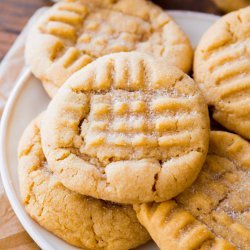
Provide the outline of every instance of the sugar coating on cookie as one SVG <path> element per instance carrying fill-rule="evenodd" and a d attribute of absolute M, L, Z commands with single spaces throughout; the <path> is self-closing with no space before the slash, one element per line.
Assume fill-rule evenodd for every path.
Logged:
<path fill-rule="evenodd" d="M 162 60 L 137 52 L 124 52 L 105 56 L 96 60 L 70 77 L 49 105 L 42 127 L 43 148 L 50 165 L 51 170 L 56 173 L 64 185 L 70 189 L 86 195 L 116 202 L 128 203 L 152 201 L 161 201 L 171 198 L 181 192 L 195 180 L 204 162 L 207 151 L 209 122 L 207 108 L 197 86 L 191 78 L 178 69 L 167 64 Z"/>
<path fill-rule="evenodd" d="M 192 63 L 192 48 L 187 37 L 176 23 L 172 20 L 170 16 L 159 7 L 148 1 L 142 0 L 117 0 L 119 1 L 107 0 L 103 1 L 97 0 L 84 0 L 68 1 L 64 0 L 56 4 L 48 10 L 34 26 L 29 35 L 26 46 L 26 61 L 31 67 L 32 72 L 42 81 L 46 90 L 52 98 L 57 90 L 71 74 L 78 70 L 97 58 L 104 55 L 116 52 L 139 51 L 162 57 L 168 62 L 187 72 L 189 71 Z"/>
<path fill-rule="evenodd" d="M 188 211 L 179 206 L 174 200 L 170 200 L 159 203 L 144 203 L 140 205 L 134 205 L 134 208 L 137 213 L 137 216 L 142 225 L 147 229 L 150 235 L 159 248 L 163 250 L 184 249 L 191 249 L 236 250 L 236 248 L 228 241 L 217 236 L 203 223 L 198 220 Z"/>
<path fill-rule="evenodd" d="M 203 36 L 195 52 L 194 69 L 194 76 L 195 80 L 198 84 L 211 108 L 214 119 L 228 129 L 250 140 L 250 7 L 237 11 L 226 15 L 216 22 Z"/>
<path fill-rule="evenodd" d="M 149 240 L 149 236 L 145 229 L 140 225 L 131 206 L 122 206 L 80 195 L 65 188 L 48 168 L 46 159 L 41 146 L 40 127 L 41 116 L 30 124 L 26 129 L 21 139 L 18 152 L 19 156 L 19 166 L 20 188 L 23 201 L 27 213 L 42 226 L 67 242 L 75 246 L 87 249 L 110 249 L 125 250 L 134 248 L 144 243 Z"/>
<path fill-rule="evenodd" d="M 166 250 L 175 249 L 249 249 L 250 237 L 250 214 L 249 210 L 250 204 L 250 144 L 246 141 L 237 135 L 226 132 L 214 131 L 210 135 L 210 144 L 208 156 L 202 170 L 194 184 L 173 200 L 161 203 L 150 203 L 134 206 L 139 220 L 146 228 L 159 247 Z"/>

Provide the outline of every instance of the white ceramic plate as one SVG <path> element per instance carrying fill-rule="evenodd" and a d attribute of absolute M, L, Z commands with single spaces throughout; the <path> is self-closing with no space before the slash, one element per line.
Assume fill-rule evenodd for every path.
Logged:
<path fill-rule="evenodd" d="M 2 119 L 0 134 L 0 151 L 1 161 L 0 165 L 1 169 L 1 174 L 6 192 L 12 206 L 17 216 L 24 227 L 30 235 L 41 248 L 45 250 L 72 250 L 79 249 L 69 245 L 41 227 L 27 215 L 22 204 L 19 191 L 17 169 L 17 147 L 19 139 L 24 129 L 32 119 L 36 117 L 39 113 L 45 109 L 49 101 L 49 99 L 40 82 L 32 76 L 28 69 L 19 80 L 10 97 L 6 106 Z M 196 46 L 201 36 L 213 22 L 215 22 L 218 18 L 217 16 L 206 14 L 192 12 L 176 11 L 169 11 L 170 14 L 189 36 L 194 47 Z M 158 249 L 155 244 L 151 242 L 139 248 L 141 250 L 151 250 Z"/>

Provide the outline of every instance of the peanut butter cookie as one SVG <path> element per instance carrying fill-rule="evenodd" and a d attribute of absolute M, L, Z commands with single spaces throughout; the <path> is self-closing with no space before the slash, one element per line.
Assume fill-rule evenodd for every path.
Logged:
<path fill-rule="evenodd" d="M 105 56 L 96 60 L 70 77 L 49 105 L 42 127 L 42 138 L 43 148 L 51 169 L 67 188 L 85 195 L 121 203 L 129 203 L 153 201 L 163 201 L 177 195 L 190 185 L 196 178 L 205 160 L 208 145 L 209 133 L 209 122 L 206 104 L 193 80 L 183 72 L 160 59 L 149 55 L 136 52 L 124 52 Z"/>
<path fill-rule="evenodd" d="M 107 0 L 103 1 L 99 0 L 81 0 L 69 1 L 63 0 L 56 4 L 36 23 L 27 40 L 26 49 L 26 61 L 30 66 L 33 73 L 42 81 L 45 88 L 49 95 L 53 97 L 57 90 L 71 74 L 82 68 L 90 62 L 101 56 L 115 52 L 124 52 L 134 50 L 152 54 L 163 58 L 167 62 L 172 64 L 187 72 L 189 71 L 192 63 L 192 49 L 189 41 L 187 37 L 176 23 L 159 7 L 148 1 L 142 0 Z"/>
<path fill-rule="evenodd" d="M 240 249 L 245 250 L 249 249 L 250 243 L 250 214 L 249 210 L 250 204 L 250 144 L 237 135 L 226 132 L 212 131 L 210 137 L 210 144 L 209 151 L 206 162 L 198 178 L 193 185 L 173 200 L 161 203 L 149 203 L 135 206 L 139 220 L 146 228 L 152 237 L 161 249 L 167 250 L 180 249 Z"/>
<path fill-rule="evenodd" d="M 249 140 L 250 138 L 250 7 L 237 11 L 226 15 L 216 22 L 203 36 L 195 52 L 194 69 L 194 77 L 212 110 L 213 118 L 228 129 L 237 133 Z"/>
<path fill-rule="evenodd" d="M 48 170 L 48 165 L 41 146 L 40 127 L 41 116 L 30 124 L 26 129 L 21 139 L 19 146 L 19 165 L 20 187 L 24 205 L 28 214 L 42 226 L 67 242 L 80 248 L 98 250 L 96 249 L 125 250 L 134 248 L 144 243 L 149 240 L 149 236 L 145 229 L 140 225 L 131 206 L 123 206 L 95 199 L 78 194 L 69 190 L 59 183 L 55 175 Z"/>

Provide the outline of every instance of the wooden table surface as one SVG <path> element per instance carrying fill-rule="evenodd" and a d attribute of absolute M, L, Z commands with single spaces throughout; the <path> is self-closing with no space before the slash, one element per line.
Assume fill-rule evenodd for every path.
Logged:
<path fill-rule="evenodd" d="M 3 57 L 20 32 L 28 20 L 35 11 L 37 9 L 43 6 L 47 6 L 51 5 L 51 2 L 47 0 L 0 0 L 0 62 Z M 219 14 L 221 13 L 211 0 L 155 0 L 153 1 L 166 9 L 174 9 L 189 10 Z"/>
<path fill-rule="evenodd" d="M 0 62 L 28 20 L 37 9 L 43 6 L 48 6 L 52 4 L 49 0 L 0 0 Z M 9 204 L 8 204 L 6 196 L 0 196 L 0 216 L 8 213 L 8 218 L 3 217 L 6 219 L 0 225 L 0 230 L 3 234 L 7 234 L 4 241 L 0 238 L 0 250 L 5 250 L 9 249 L 16 250 L 36 250 L 39 248 L 22 228 Z M 154 2 L 166 9 L 176 9 L 197 11 L 217 14 L 221 14 L 221 13 L 211 0 L 154 0 Z M 7 226 L 16 229 L 12 232 L 5 232 Z M 5 206 L 1 206 L 1 204 L 5 204 Z"/>

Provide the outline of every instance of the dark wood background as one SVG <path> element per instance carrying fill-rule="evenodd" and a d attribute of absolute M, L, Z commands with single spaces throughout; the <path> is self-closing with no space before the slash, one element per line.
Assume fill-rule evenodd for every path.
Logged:
<path fill-rule="evenodd" d="M 28 20 L 37 9 L 43 6 L 47 6 L 51 5 L 51 1 L 47 0 L 0 0 L 0 62 L 3 57 L 20 32 Z M 221 14 L 217 7 L 213 4 L 212 0 L 154 0 L 154 2 L 166 9 L 173 9 L 190 10 L 217 14 Z"/>

